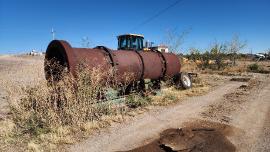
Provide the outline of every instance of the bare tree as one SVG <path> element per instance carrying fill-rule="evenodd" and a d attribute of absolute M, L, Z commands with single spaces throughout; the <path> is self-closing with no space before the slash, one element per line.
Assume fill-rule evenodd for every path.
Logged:
<path fill-rule="evenodd" d="M 199 60 L 201 60 L 201 54 L 199 50 L 199 49 L 193 47 L 191 48 L 190 49 L 190 59 L 194 61 Z"/>
<path fill-rule="evenodd" d="M 270 61 L 270 49 L 269 47 L 266 51 L 266 55 L 267 59 L 269 59 Z"/>
<path fill-rule="evenodd" d="M 184 39 L 186 36 L 190 31 L 190 29 L 188 30 L 186 30 L 182 32 L 178 32 L 176 28 L 172 30 L 167 30 L 165 36 L 164 41 L 163 43 L 168 46 L 170 52 L 176 53 L 176 54 L 180 53 L 181 45 L 183 44 L 184 40 Z"/>
<path fill-rule="evenodd" d="M 227 53 L 227 48 L 226 44 L 221 44 L 217 42 L 215 42 L 212 47 L 210 51 L 211 58 L 213 58 L 215 60 L 218 70 L 222 69 L 220 68 L 224 66 L 223 63 L 224 58 L 226 51 Z"/>
<path fill-rule="evenodd" d="M 233 62 L 234 67 L 236 65 L 236 61 L 235 61 L 239 52 L 246 47 L 246 41 L 242 41 L 240 40 L 238 35 L 234 35 L 231 41 L 229 42 L 228 47 L 228 53 L 231 55 Z"/>

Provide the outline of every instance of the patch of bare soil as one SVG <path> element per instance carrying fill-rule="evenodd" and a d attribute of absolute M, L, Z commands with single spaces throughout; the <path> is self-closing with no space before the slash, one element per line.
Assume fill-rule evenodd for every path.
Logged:
<path fill-rule="evenodd" d="M 244 151 L 242 152 L 251 151 L 270 151 L 269 140 L 270 142 L 269 133 L 269 114 L 270 82 L 269 75 L 258 74 L 254 74 L 252 79 L 247 82 L 247 83 L 242 85 L 233 92 L 223 95 L 223 100 L 215 104 L 211 104 L 207 107 L 205 111 L 200 114 L 205 119 L 216 121 L 232 125 L 238 128 L 241 128 L 241 132 L 239 132 L 233 136 L 229 137 L 230 141 L 237 147 L 237 151 Z"/>
<path fill-rule="evenodd" d="M 244 84 L 239 87 L 233 92 L 228 93 L 224 95 L 223 96 L 223 101 L 221 102 L 209 105 L 207 110 L 201 113 L 202 117 L 205 118 L 209 118 L 217 120 L 221 122 L 228 123 L 232 120 L 231 116 L 230 115 L 232 112 L 239 108 L 242 103 L 247 101 L 248 95 L 252 94 L 253 91 L 254 93 L 254 89 L 258 89 L 258 87 L 260 87 L 262 81 L 256 78 L 257 79 L 252 79 L 244 77 L 241 77 L 237 78 L 232 78 L 231 81 L 247 82 L 247 84 Z"/>
<path fill-rule="evenodd" d="M 252 78 L 247 77 L 234 77 L 230 80 L 233 81 L 243 82 L 247 82 Z"/>
<path fill-rule="evenodd" d="M 186 127 L 173 129 L 168 129 L 164 131 L 160 134 L 160 138 L 148 144 L 138 148 L 128 151 L 129 152 L 175 152 L 179 151 L 184 152 L 217 152 L 215 151 L 222 152 L 234 152 L 237 148 L 225 137 L 232 132 L 233 128 L 230 126 L 224 124 L 212 122 L 202 121 L 195 122 L 189 123 Z"/>
<path fill-rule="evenodd" d="M 214 90 L 215 88 L 216 87 L 222 85 L 226 82 L 232 78 L 228 76 L 223 76 L 215 74 L 200 74 L 202 80 L 203 79 L 206 83 L 206 84 L 212 87 L 213 87 Z"/>

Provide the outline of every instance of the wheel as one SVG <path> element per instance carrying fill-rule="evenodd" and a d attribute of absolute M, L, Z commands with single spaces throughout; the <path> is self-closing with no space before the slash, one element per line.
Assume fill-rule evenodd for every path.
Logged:
<path fill-rule="evenodd" d="M 186 89 L 188 89 L 192 87 L 192 81 L 190 77 L 187 73 L 181 73 L 181 80 L 182 86 Z"/>
<path fill-rule="evenodd" d="M 174 77 L 175 88 L 176 87 L 178 89 L 182 88 L 186 89 L 190 89 L 192 86 L 192 81 L 190 77 L 187 73 L 181 72 L 183 73 L 180 73 Z"/>

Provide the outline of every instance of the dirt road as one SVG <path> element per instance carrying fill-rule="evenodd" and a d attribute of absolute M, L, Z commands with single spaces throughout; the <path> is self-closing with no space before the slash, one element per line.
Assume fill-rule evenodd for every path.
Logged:
<path fill-rule="evenodd" d="M 269 146 L 270 140 L 270 82 L 268 76 L 268 80 L 264 81 L 262 85 L 257 89 L 255 89 L 252 93 L 247 96 L 248 98 L 244 104 L 242 104 L 240 108 L 232 113 L 233 119 L 231 125 L 232 125 L 238 128 L 241 128 L 244 132 L 241 134 L 231 137 L 231 141 L 242 151 L 257 151 L 264 152 L 262 151 L 269 152 L 270 150 L 270 144 Z"/>
<path fill-rule="evenodd" d="M 195 118 L 202 112 L 207 105 L 217 102 L 222 99 L 223 95 L 232 91 L 241 85 L 243 83 L 235 82 L 230 82 L 225 85 L 220 87 L 206 95 L 198 97 L 193 97 L 177 105 L 172 106 L 155 110 L 139 116 L 137 119 L 123 124 L 118 124 L 109 128 L 108 130 L 104 130 L 100 133 L 94 135 L 84 142 L 81 143 L 72 147 L 71 146 L 71 151 L 120 151 L 129 150 L 143 145 L 152 141 L 153 139 L 158 138 L 160 132 L 168 128 L 176 128 L 180 127 L 183 123 Z"/>
<path fill-rule="evenodd" d="M 114 124 L 111 127 L 93 135 L 83 142 L 70 147 L 69 151 L 87 151 L 91 152 L 98 151 L 127 151 L 147 144 L 158 138 L 161 132 L 169 128 L 181 128 L 186 123 L 198 120 L 205 120 L 215 122 L 224 123 L 236 128 L 233 134 L 229 135 L 228 138 L 236 147 L 237 151 L 269 151 L 269 145 L 270 135 L 269 127 L 270 85 L 270 81 L 269 76 L 257 77 L 256 79 L 260 79 L 261 83 L 255 85 L 253 88 L 245 90 L 245 94 L 234 96 L 232 95 L 244 90 L 238 89 L 243 86 L 245 87 L 247 83 L 243 82 L 235 82 L 229 81 L 225 84 L 217 88 L 206 95 L 197 97 L 192 97 L 178 104 L 164 108 L 160 108 L 152 110 L 122 124 Z M 209 109 L 216 114 L 205 115 Z M 232 101 L 226 98 L 231 96 L 235 98 Z M 218 109 L 212 109 L 213 105 L 218 105 Z"/>

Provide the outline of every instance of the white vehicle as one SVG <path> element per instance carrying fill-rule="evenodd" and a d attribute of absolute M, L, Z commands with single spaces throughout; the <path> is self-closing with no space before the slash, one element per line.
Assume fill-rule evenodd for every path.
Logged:
<path fill-rule="evenodd" d="M 258 58 L 259 60 L 264 59 L 267 57 L 265 55 L 261 53 L 257 53 L 256 55 L 255 53 L 255 58 Z"/>

